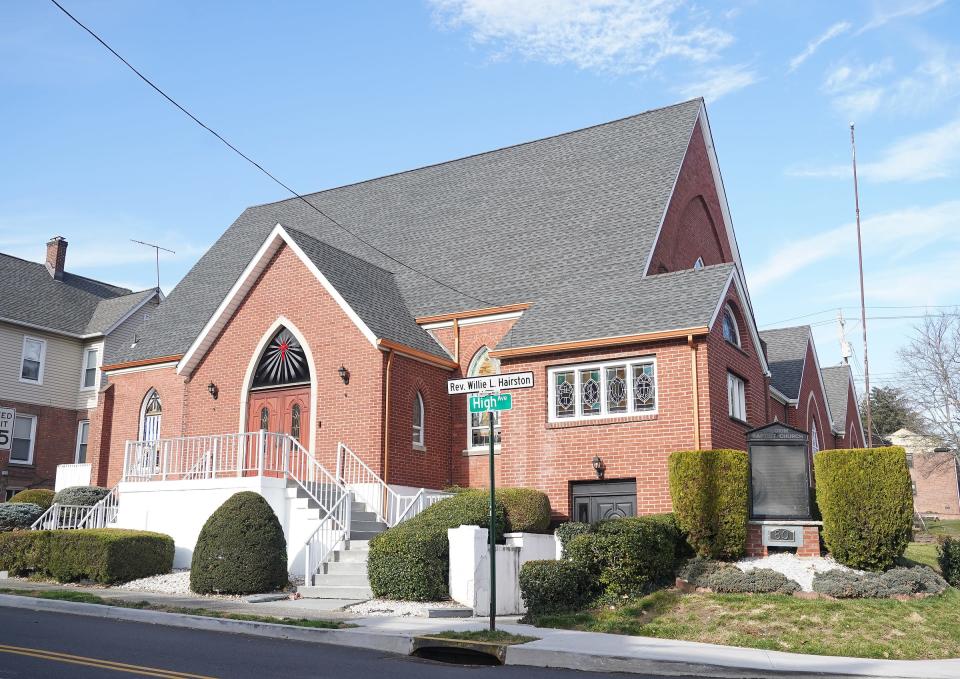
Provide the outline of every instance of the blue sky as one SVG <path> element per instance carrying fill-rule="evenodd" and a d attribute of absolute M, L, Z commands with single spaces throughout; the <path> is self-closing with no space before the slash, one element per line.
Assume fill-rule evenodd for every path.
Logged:
<path fill-rule="evenodd" d="M 814 322 L 822 365 L 840 362 L 835 309 L 843 307 L 857 362 L 861 361 L 848 121 L 857 122 L 872 365 L 876 383 L 895 384 L 896 353 L 918 319 L 879 316 L 917 316 L 929 305 L 960 304 L 960 179 L 960 8 L 955 0 L 694 3 L 677 0 L 422 0 L 417 2 L 281 3 L 62 0 L 64 5 L 193 112 L 300 192 L 318 190 L 595 124 L 699 95 L 706 98 L 729 201 L 759 324 Z M 178 252 L 161 260 L 163 287 L 169 289 L 246 206 L 287 197 L 278 188 L 173 109 L 46 0 L 0 4 L 0 124 L 5 132 L 0 170 L 0 250 L 39 261 L 46 238 L 60 233 L 70 240 L 69 269 L 136 288 L 154 285 L 152 254 L 128 239 L 156 241 Z"/>

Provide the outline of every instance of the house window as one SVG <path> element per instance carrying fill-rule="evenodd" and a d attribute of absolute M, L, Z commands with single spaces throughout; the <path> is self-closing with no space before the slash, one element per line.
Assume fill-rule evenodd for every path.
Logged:
<path fill-rule="evenodd" d="M 162 404 L 158 393 L 155 389 L 151 389 L 148 393 L 144 401 L 143 410 L 141 417 L 141 440 L 146 441 L 155 441 L 159 439 L 162 414 Z"/>
<path fill-rule="evenodd" d="M 413 406 L 413 435 L 412 440 L 414 447 L 424 448 L 424 405 L 421 393 L 418 391 L 415 395 Z"/>
<path fill-rule="evenodd" d="M 490 426 L 490 417 L 493 416 L 494 432 L 494 444 L 501 443 L 500 416 L 499 412 L 468 413 L 468 448 L 489 448 Z M 482 347 L 474 356 L 470 363 L 467 376 L 472 377 L 499 374 L 500 366 L 498 359 L 490 356 L 487 347 Z"/>
<path fill-rule="evenodd" d="M 83 420 L 79 422 L 77 436 L 77 440 L 75 456 L 75 463 L 85 463 L 87 458 L 87 452 L 89 429 L 89 420 Z"/>
<path fill-rule="evenodd" d="M 811 455 L 816 454 L 820 449 L 820 444 L 817 430 L 817 426 L 815 421 L 811 421 L 810 434 L 810 443 Z"/>
<path fill-rule="evenodd" d="M 704 266 L 704 262 L 702 258 L 703 257 L 698 257 L 693 266 L 694 271 L 695 270 L 701 270 Z"/>
<path fill-rule="evenodd" d="M 728 393 L 729 415 L 730 417 L 743 422 L 747 422 L 747 415 L 745 397 L 745 383 L 743 379 L 732 373 L 728 373 Z"/>
<path fill-rule="evenodd" d="M 8 502 L 19 492 L 24 489 L 20 488 L 7 488 L 5 492 L 4 496 L 0 501 L 4 502 Z"/>
<path fill-rule="evenodd" d="M 734 313 L 729 304 L 725 306 L 722 325 L 723 336 L 726 341 L 738 347 L 741 346 L 739 331 Z"/>
<path fill-rule="evenodd" d="M 28 337 L 24 337 L 22 352 L 20 379 L 23 382 L 42 384 L 46 344 L 45 340 Z"/>
<path fill-rule="evenodd" d="M 89 389 L 96 387 L 98 367 L 99 352 L 99 348 L 95 347 L 87 349 L 84 353 L 84 362 L 83 369 L 82 388 Z"/>
<path fill-rule="evenodd" d="M 652 413 L 656 412 L 656 363 L 653 357 L 629 361 L 616 361 L 573 367 L 559 367 L 548 370 L 550 388 L 549 401 L 549 421 L 556 422 L 585 419 L 594 419 Z"/>
<path fill-rule="evenodd" d="M 37 417 L 27 415 L 17 415 L 14 422 L 10 456 L 10 464 L 32 464 L 36 434 Z"/>

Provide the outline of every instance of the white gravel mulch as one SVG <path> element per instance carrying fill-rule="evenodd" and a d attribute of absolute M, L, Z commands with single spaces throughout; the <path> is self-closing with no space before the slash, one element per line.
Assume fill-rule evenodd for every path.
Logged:
<path fill-rule="evenodd" d="M 854 570 L 840 564 L 830 557 L 812 557 L 802 558 L 790 553 L 779 553 L 761 558 L 746 558 L 734 564 L 744 572 L 759 568 L 765 568 L 774 570 L 799 583 L 804 592 L 813 591 L 812 585 L 815 573 L 837 570 L 852 571 Z"/>
<path fill-rule="evenodd" d="M 345 611 L 369 617 L 382 616 L 415 617 L 423 617 L 428 609 L 443 608 L 462 608 L 463 606 L 456 601 L 418 602 L 375 599 L 348 606 Z"/>
<path fill-rule="evenodd" d="M 189 587 L 190 581 L 190 569 L 181 569 L 167 574 L 152 576 L 131 581 L 116 586 L 116 589 L 171 594 L 192 594 Z"/>

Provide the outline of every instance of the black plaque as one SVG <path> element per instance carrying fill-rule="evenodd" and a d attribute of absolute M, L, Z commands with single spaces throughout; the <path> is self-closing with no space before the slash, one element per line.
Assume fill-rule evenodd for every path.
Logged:
<path fill-rule="evenodd" d="M 755 519 L 811 519 L 810 494 L 810 476 L 807 452 L 808 436 L 806 432 L 778 423 L 774 423 L 747 433 L 751 475 L 751 516 Z"/>

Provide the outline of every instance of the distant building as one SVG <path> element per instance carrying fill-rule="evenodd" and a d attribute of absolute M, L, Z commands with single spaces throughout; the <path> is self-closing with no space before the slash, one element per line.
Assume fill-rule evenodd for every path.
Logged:
<path fill-rule="evenodd" d="M 937 451 L 942 442 L 934 438 L 921 435 L 902 427 L 888 437 L 891 445 L 902 446 L 906 451 L 908 464 L 913 485 L 914 503 L 915 510 L 924 515 L 935 515 L 941 518 L 960 518 L 960 483 L 958 483 L 958 468 L 956 454 L 952 451 Z"/>

